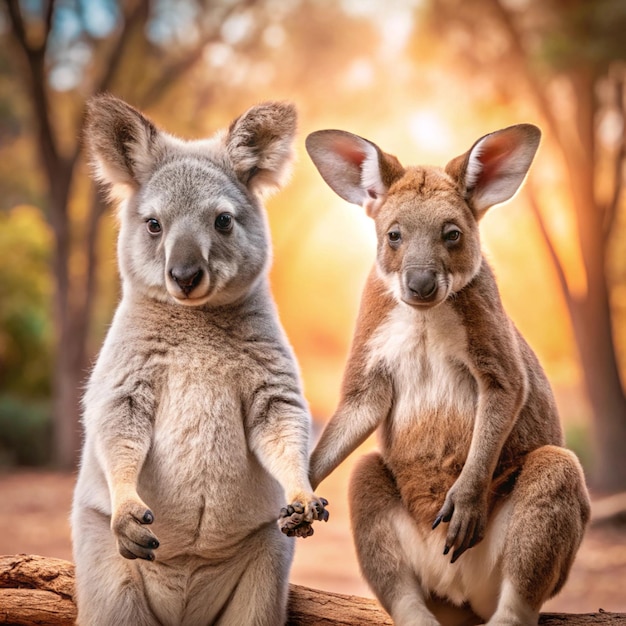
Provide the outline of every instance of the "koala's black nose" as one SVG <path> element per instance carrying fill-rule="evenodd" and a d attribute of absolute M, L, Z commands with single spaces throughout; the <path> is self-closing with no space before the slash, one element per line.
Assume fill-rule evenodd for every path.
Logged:
<path fill-rule="evenodd" d="M 431 269 L 423 269 L 413 268 L 408 270 L 405 277 L 406 281 L 406 285 L 412 297 L 423 302 L 430 302 L 435 298 L 438 288 L 437 275 L 435 271 Z"/>
<path fill-rule="evenodd" d="M 203 275 L 203 271 L 201 267 L 197 265 L 191 265 L 187 266 L 173 267 L 168 271 L 172 279 L 178 286 L 183 293 L 187 296 L 196 288 L 202 279 Z"/>

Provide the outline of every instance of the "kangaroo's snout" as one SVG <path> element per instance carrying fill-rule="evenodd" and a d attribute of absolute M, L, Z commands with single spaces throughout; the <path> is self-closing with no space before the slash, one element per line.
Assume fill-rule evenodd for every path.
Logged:
<path fill-rule="evenodd" d="M 437 295 L 438 287 L 437 273 L 432 268 L 408 268 L 404 275 L 404 281 L 406 289 L 406 294 L 409 298 L 417 303 L 422 303 L 426 304 L 434 301 Z"/>
<path fill-rule="evenodd" d="M 169 269 L 169 274 L 171 278 L 185 296 L 189 296 L 202 280 L 204 271 L 197 263 L 192 265 L 188 265 L 173 267 Z"/>
<path fill-rule="evenodd" d="M 413 266 L 405 269 L 402 276 L 401 288 L 402 292 L 401 296 L 403 301 L 408 304 L 416 306 L 435 306 L 444 300 L 448 294 L 448 287 L 446 279 L 437 270 L 430 267 L 426 267 Z"/>

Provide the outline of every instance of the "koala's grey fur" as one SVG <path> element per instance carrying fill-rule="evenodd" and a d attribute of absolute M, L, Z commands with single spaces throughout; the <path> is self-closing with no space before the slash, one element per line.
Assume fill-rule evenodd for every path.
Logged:
<path fill-rule="evenodd" d="M 291 104 L 271 103 L 255 106 L 210 140 L 185 142 L 159 130 L 139 112 L 113 96 L 94 97 L 88 104 L 85 140 L 98 177 L 120 202 L 118 254 L 123 296 L 90 379 L 84 399 L 85 442 L 73 506 L 72 526 L 77 582 L 78 623 L 82 626 L 174 624 L 277 625 L 285 622 L 288 578 L 295 534 L 309 535 L 312 520 L 328 517 L 322 501 L 313 494 L 308 477 L 309 416 L 293 354 L 278 321 L 267 280 L 270 244 L 261 195 L 283 183 L 291 159 L 296 116 Z M 284 503 L 292 503 L 283 512 L 282 533 L 277 521 Z M 295 510 L 299 525 L 288 517 Z"/>

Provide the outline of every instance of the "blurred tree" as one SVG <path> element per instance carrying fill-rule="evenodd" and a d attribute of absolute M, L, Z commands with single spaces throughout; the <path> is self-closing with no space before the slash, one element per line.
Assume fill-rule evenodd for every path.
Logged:
<path fill-rule="evenodd" d="M 353 121 L 357 116 L 351 107 L 353 95 L 346 77 L 357 59 L 370 53 L 376 30 L 372 20 L 345 12 L 341 4 L 325 0 L 4 0 L 0 5 L 0 140 L 0 181 L 3 191 L 0 209 L 24 202 L 42 207 L 52 233 L 55 337 L 52 393 L 54 408 L 56 461 L 67 468 L 76 463 L 81 440 L 78 422 L 80 393 L 93 348 L 90 342 L 94 319 L 104 327 L 108 322 L 114 298 L 113 264 L 99 264 L 98 251 L 113 249 L 105 201 L 91 186 L 81 158 L 80 141 L 84 100 L 96 92 L 112 91 L 159 120 L 164 119 L 169 130 L 184 135 L 202 135 L 228 123 L 240 108 L 261 99 L 287 97 L 297 101 L 305 116 L 317 107 L 328 113 L 326 93 L 333 93 L 333 112 Z M 310 209 L 285 211 L 271 223 L 282 256 L 299 255 L 301 238 L 293 235 L 316 217 L 319 209 L 314 202 Z M 274 269 L 273 280 L 288 301 L 293 301 L 292 282 L 281 280 L 281 268 Z M 335 331 L 347 345 L 349 329 Z M 368 107 L 363 107 L 357 115 L 367 119 Z"/>
<path fill-rule="evenodd" d="M 39 210 L 32 206 L 19 205 L 6 213 L 0 213 L 0 247 L 6 260 L 19 260 L 19 271 L 0 272 L 0 395 L 8 392 L 40 401 L 48 399 L 50 392 L 49 382 L 51 329 L 49 310 L 50 289 L 49 264 L 51 247 L 50 232 Z"/>
<path fill-rule="evenodd" d="M 207 45 L 231 37 L 231 47 L 237 47 L 237 19 L 257 3 L 252 0 L 234 3 L 185 0 L 181 2 L 151 2 L 147 0 L 81 0 L 28 2 L 16 0 L 5 0 L 0 17 L 0 39 L 3 49 L 13 51 L 13 56 L 0 55 L 2 63 L 15 65 L 9 69 L 24 101 L 28 103 L 32 137 L 44 181 L 41 205 L 53 233 L 54 316 L 56 333 L 53 372 L 53 388 L 56 462 L 63 467 L 76 465 L 80 444 L 80 433 L 78 425 L 80 392 L 88 361 L 87 338 L 94 298 L 97 261 L 97 241 L 105 203 L 97 192 L 85 190 L 80 162 L 80 140 L 84 100 L 91 94 L 111 90 L 143 109 L 153 106 L 202 59 Z M 72 200 L 78 195 L 91 197 L 86 212 L 82 208 L 79 220 L 72 213 Z M 11 129 L 11 115 L 3 115 L 4 129 Z M 75 271 L 76 259 L 82 260 L 83 271 Z"/>
<path fill-rule="evenodd" d="M 0 47 L 0 187 L 0 245 L 3 261 L 0 277 L 0 466 L 15 464 L 43 464 L 50 460 L 50 383 L 52 344 L 51 302 L 52 286 L 50 267 L 52 244 L 50 229 L 42 213 L 36 206 L 41 204 L 40 177 L 31 162 L 35 146 L 22 133 L 28 122 L 23 99 L 15 86 L 17 76 L 6 47 Z"/>
<path fill-rule="evenodd" d="M 531 203 L 551 257 L 571 320 L 582 365 L 585 385 L 594 416 L 595 445 L 593 485 L 603 491 L 626 490 L 626 396 L 621 378 L 616 345 L 616 307 L 611 307 L 611 294 L 616 285 L 615 261 L 624 248 L 616 238 L 618 214 L 623 207 L 624 165 L 626 154 L 626 108 L 625 104 L 626 58 L 626 3 L 620 0 L 480 0 L 470 3 L 459 0 L 431 0 L 429 26 L 435 30 L 428 41 L 446 55 L 458 79 L 479 84 L 485 98 L 499 98 L 501 104 L 519 110 L 533 106 L 564 165 L 565 176 L 560 185 L 571 190 L 569 201 L 575 215 L 577 243 L 585 277 L 574 278 L 559 253 L 559 246 L 547 216 L 556 198 L 530 190 Z M 533 175 L 540 179 L 541 171 Z"/>

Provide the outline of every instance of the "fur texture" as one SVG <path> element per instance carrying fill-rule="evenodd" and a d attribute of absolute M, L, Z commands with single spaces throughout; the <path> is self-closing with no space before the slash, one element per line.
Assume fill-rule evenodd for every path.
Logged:
<path fill-rule="evenodd" d="M 539 129 L 520 124 L 485 136 L 445 167 L 405 167 L 368 141 L 344 131 L 318 131 L 307 138 L 307 150 L 325 180 L 343 198 L 361 204 L 375 221 L 378 241 L 376 264 L 367 280 L 338 408 L 323 433 L 311 458 L 311 482 L 315 487 L 374 430 L 379 429 L 381 451 L 365 457 L 353 474 L 350 492 L 353 531 L 362 572 L 397 625 L 435 626 L 441 607 L 455 605 L 462 613 L 448 623 L 477 623 L 476 616 L 493 626 L 529 626 L 537 621 L 541 604 L 563 586 L 589 517 L 589 504 L 582 471 L 576 457 L 564 448 L 560 424 L 550 386 L 536 357 L 503 310 L 493 273 L 481 253 L 478 221 L 490 206 L 512 198 L 525 177 L 539 143 Z"/>
<path fill-rule="evenodd" d="M 84 395 L 85 442 L 72 512 L 72 528 L 77 577 L 78 622 L 81 626 L 125 624 L 142 625 L 279 625 L 285 621 L 288 577 L 293 551 L 293 538 L 325 513 L 322 501 L 313 494 L 308 477 L 309 411 L 304 401 L 294 356 L 280 326 L 268 286 L 269 237 L 260 197 L 283 181 L 290 164 L 296 113 L 290 104 L 268 103 L 251 108 L 225 131 L 208 140 L 184 142 L 160 130 L 139 112 L 111 95 L 89 101 L 85 140 L 97 177 L 120 198 L 118 256 L 124 293 Z M 276 522 L 285 503 L 300 511 L 301 531 L 284 511 L 280 527 Z"/>

